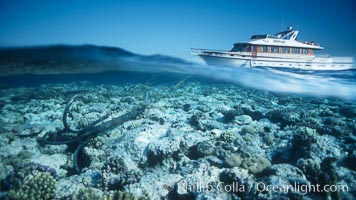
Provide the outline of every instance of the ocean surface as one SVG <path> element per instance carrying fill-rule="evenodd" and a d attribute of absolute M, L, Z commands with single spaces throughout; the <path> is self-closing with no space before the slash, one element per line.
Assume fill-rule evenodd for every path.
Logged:
<path fill-rule="evenodd" d="M 183 61 L 162 56 L 144 57 L 120 52 L 119 67 L 101 71 L 78 71 L 71 73 L 45 70 L 33 72 L 16 68 L 16 73 L 10 73 L 3 60 L 2 72 L 7 72 L 0 77 L 0 199 L 107 199 L 303 199 L 356 199 L 356 70 L 334 71 L 314 71 L 265 68 L 236 68 L 211 66 Z M 70 71 L 72 63 L 67 65 L 60 64 Z M 117 61 L 111 57 L 110 66 Z"/>
<path fill-rule="evenodd" d="M 127 71 L 112 71 L 99 73 L 59 74 L 47 74 L 43 75 L 29 74 L 25 74 L 1 77 L 0 84 L 1 88 L 12 87 L 20 87 L 37 86 L 47 83 L 68 83 L 78 81 L 89 81 L 95 84 L 112 84 L 135 83 L 143 83 L 153 76 L 163 83 L 178 81 L 182 77 L 188 76 L 192 79 L 202 81 L 206 83 L 229 83 L 251 88 L 282 93 L 298 94 L 302 95 L 320 97 L 335 97 L 347 100 L 356 100 L 356 69 L 349 70 L 331 71 L 295 70 L 297 69 L 259 67 L 253 68 L 236 68 L 198 64 L 186 66 L 171 64 L 175 67 L 165 68 L 161 68 L 157 65 L 150 68 L 144 69 L 140 68 L 135 71 L 135 68 L 131 68 Z"/>

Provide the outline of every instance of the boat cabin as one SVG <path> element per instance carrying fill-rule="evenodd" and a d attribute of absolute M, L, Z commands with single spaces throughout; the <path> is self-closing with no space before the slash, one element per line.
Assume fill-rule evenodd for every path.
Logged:
<path fill-rule="evenodd" d="M 252 54 L 262 53 L 285 54 L 314 55 L 314 50 L 321 50 L 324 48 L 314 42 L 302 42 L 296 40 L 299 32 L 298 30 L 293 30 L 293 27 L 288 27 L 288 30 L 277 33 L 273 35 L 268 34 L 260 35 L 253 35 L 250 39 L 250 41 L 238 43 L 235 43 L 233 49 L 232 47 L 231 52 L 252 52 Z"/>
<path fill-rule="evenodd" d="M 231 52 L 250 52 L 265 53 L 269 53 L 288 54 L 299 54 L 310 55 L 314 55 L 314 53 L 313 49 L 304 48 L 296 47 L 275 46 L 269 45 L 254 45 L 247 43 L 237 43 L 233 45 L 235 46 L 231 49 Z"/>

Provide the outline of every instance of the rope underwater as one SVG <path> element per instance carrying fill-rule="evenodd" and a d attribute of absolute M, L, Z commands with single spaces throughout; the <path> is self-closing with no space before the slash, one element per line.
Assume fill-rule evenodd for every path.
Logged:
<path fill-rule="evenodd" d="M 37 138 L 38 142 L 42 145 L 51 145 L 72 144 L 78 142 L 78 143 L 74 152 L 73 161 L 73 166 L 77 173 L 80 173 L 81 170 L 78 164 L 78 155 L 81 149 L 93 139 L 101 133 L 111 129 L 120 125 L 127 121 L 134 119 L 145 111 L 147 105 L 140 105 L 136 107 L 130 111 L 118 117 L 113 118 L 108 121 L 104 121 L 110 117 L 110 114 L 107 114 L 92 122 L 86 126 L 79 130 L 75 130 L 70 127 L 68 123 L 67 119 L 70 114 L 70 107 L 76 100 L 80 96 L 76 95 L 68 101 L 68 102 L 64 110 L 62 119 L 64 127 L 64 129 L 57 132 L 49 132 L 45 134 L 42 138 Z"/>

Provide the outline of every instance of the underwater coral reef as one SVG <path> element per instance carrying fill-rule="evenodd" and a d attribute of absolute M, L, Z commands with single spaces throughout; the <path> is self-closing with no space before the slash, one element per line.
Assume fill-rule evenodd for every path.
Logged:
<path fill-rule="evenodd" d="M 229 84 L 204 84 L 194 81 L 185 81 L 178 84 L 166 84 L 151 86 L 144 84 L 99 85 L 88 82 L 76 82 L 65 84 L 47 84 L 31 88 L 5 88 L 0 90 L 0 199 L 323 199 L 327 198 L 340 199 L 354 199 L 356 195 L 356 155 L 355 144 L 356 122 L 356 103 L 335 98 L 306 97 L 288 94 L 281 94 L 251 89 Z M 298 187 L 307 185 L 318 185 L 322 188 L 327 185 L 347 186 L 347 190 L 323 191 L 306 191 Z M 272 185 L 279 189 L 286 185 L 291 186 L 289 190 L 271 190 L 264 186 Z"/>

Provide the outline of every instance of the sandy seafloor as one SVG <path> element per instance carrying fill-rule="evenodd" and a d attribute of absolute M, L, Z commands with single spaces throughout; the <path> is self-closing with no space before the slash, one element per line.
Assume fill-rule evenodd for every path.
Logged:
<path fill-rule="evenodd" d="M 284 94 L 246 88 L 228 83 L 208 83 L 192 79 L 175 79 L 170 82 L 161 82 L 154 76 L 144 82 L 122 82 L 114 84 L 95 84 L 88 81 L 77 81 L 61 83 L 43 83 L 33 86 L 3 87 L 0 91 L 0 199 L 218 199 L 356 199 L 356 153 L 355 149 L 356 117 L 356 102 L 337 98 L 311 97 L 289 94 Z M 139 105 L 143 110 L 118 124 L 99 132 L 91 138 L 84 138 L 73 143 L 48 145 L 42 142 L 43 137 L 48 134 L 74 139 L 115 118 L 135 110 Z M 63 115 L 67 106 L 67 124 L 73 131 L 64 130 Z M 105 115 L 109 117 L 90 128 L 90 123 Z M 74 132 L 89 126 L 80 133 Z M 327 192 L 323 190 L 332 190 L 338 192 Z M 67 105 L 72 98 L 71 106 Z M 75 169 L 76 162 L 79 172 Z"/>

